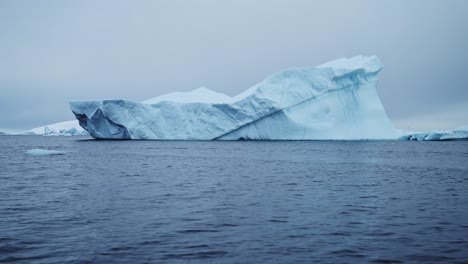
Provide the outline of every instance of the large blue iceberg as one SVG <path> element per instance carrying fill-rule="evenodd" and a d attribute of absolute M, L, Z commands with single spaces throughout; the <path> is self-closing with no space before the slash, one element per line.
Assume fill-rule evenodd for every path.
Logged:
<path fill-rule="evenodd" d="M 342 58 L 316 67 L 296 68 L 284 70 L 269 77 L 238 95 L 232 97 L 203 88 L 185 93 L 172 93 L 160 96 L 141 103 L 124 100 L 82 101 L 70 102 L 71 109 L 82 127 L 93 137 L 99 139 L 147 139 L 170 140 L 316 140 L 403 139 L 411 139 L 400 131 L 395 129 L 388 118 L 378 96 L 376 89 L 377 75 L 383 69 L 378 57 L 357 56 L 352 58 Z"/>
<path fill-rule="evenodd" d="M 377 75 L 382 69 L 381 63 L 376 56 L 368 57 L 359 56 L 348 59 L 344 58 L 327 63 L 314 68 L 297 68 L 285 70 L 271 76 L 233 98 L 204 88 L 188 93 L 176 93 L 162 96 L 140 103 L 125 100 L 77 101 L 70 103 L 71 108 L 82 127 L 92 136 L 99 139 L 150 139 L 173 140 L 234 140 L 243 139 L 268 140 L 354 139 L 396 139 L 400 134 L 393 127 L 387 116 L 376 92 Z"/>

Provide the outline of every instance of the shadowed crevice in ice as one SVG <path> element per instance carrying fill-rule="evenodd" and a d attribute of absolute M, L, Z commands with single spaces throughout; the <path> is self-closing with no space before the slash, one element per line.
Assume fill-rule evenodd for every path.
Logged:
<path fill-rule="evenodd" d="M 81 126 L 90 133 L 91 136 L 98 139 L 130 139 L 130 136 L 126 127 L 112 120 L 110 117 L 103 113 L 101 106 L 105 104 L 105 101 L 101 104 L 90 104 L 95 107 L 93 112 L 83 112 L 77 113 L 72 109 L 72 110 L 79 122 L 80 126 Z M 124 101 L 120 100 L 119 103 L 124 103 Z"/>

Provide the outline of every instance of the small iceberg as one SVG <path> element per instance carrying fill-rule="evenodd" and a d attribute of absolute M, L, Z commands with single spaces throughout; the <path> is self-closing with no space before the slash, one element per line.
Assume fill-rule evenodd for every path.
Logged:
<path fill-rule="evenodd" d="M 66 153 L 63 151 L 54 150 L 38 149 L 31 149 L 26 152 L 27 155 L 36 156 L 54 155 L 63 155 Z"/>

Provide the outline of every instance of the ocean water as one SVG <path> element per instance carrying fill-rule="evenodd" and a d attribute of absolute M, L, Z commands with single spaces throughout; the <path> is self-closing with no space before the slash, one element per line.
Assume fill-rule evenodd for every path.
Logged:
<path fill-rule="evenodd" d="M 78 137 L 1 136 L 0 141 L 0 263 L 309 263 L 468 263 L 468 142 L 330 141 L 299 141 L 267 142 L 245 141 L 230 142 L 154 141 L 99 141 Z M 24 153 L 35 148 L 65 151 L 65 155 L 31 156 Z"/>

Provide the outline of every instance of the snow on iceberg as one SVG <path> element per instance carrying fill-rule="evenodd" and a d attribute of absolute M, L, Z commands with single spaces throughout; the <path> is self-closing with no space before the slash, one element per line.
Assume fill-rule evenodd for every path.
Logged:
<path fill-rule="evenodd" d="M 83 136 L 88 135 L 87 131 L 82 128 L 76 120 L 67 121 L 48 125 L 47 126 L 37 127 L 25 132 L 20 133 L 17 135 L 33 135 L 56 136 Z"/>
<path fill-rule="evenodd" d="M 377 57 L 357 56 L 349 59 L 343 58 L 316 67 L 296 68 L 284 70 L 269 77 L 239 95 L 232 97 L 214 92 L 206 88 L 197 89 L 189 93 L 171 93 L 140 103 L 125 100 L 79 101 L 70 102 L 70 107 L 81 125 L 92 137 L 100 139 L 150 139 L 173 140 L 234 140 L 243 139 L 266 140 L 359 139 L 397 139 L 401 132 L 395 130 L 387 116 L 376 91 L 377 74 L 383 69 Z"/>
<path fill-rule="evenodd" d="M 419 132 L 407 132 L 399 138 L 402 140 L 406 140 L 429 141 L 438 141 L 461 140 L 468 140 L 468 126 L 446 131 L 441 131 Z"/>
<path fill-rule="evenodd" d="M 174 92 L 159 96 L 142 102 L 146 104 L 154 104 L 165 101 L 173 102 L 178 103 L 209 103 L 213 104 L 218 103 L 224 103 L 228 102 L 232 99 L 227 95 L 213 91 L 205 87 L 201 87 L 189 92 Z"/>

